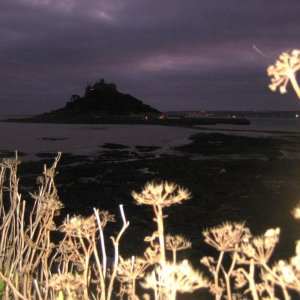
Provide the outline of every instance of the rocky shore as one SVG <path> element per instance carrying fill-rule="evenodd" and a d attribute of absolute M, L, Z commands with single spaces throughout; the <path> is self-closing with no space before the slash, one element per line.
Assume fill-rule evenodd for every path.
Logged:
<path fill-rule="evenodd" d="M 133 255 L 141 254 L 146 246 L 142 238 L 153 230 L 153 215 L 150 207 L 136 206 L 131 198 L 131 191 L 138 190 L 148 181 L 169 180 L 187 188 L 192 192 L 193 198 L 184 204 L 167 209 L 166 233 L 182 234 L 192 241 L 193 249 L 179 253 L 180 258 L 187 257 L 194 263 L 195 267 L 200 268 L 199 258 L 213 251 L 203 243 L 202 230 L 209 227 L 218 225 L 225 221 L 245 221 L 254 234 L 263 234 L 267 228 L 281 227 L 281 241 L 273 258 L 287 257 L 294 252 L 294 241 L 300 237 L 299 224 L 292 217 L 290 212 L 300 199 L 300 162 L 299 155 L 300 136 L 292 136 L 252 137 L 229 135 L 225 133 L 199 133 L 192 136 L 189 143 L 175 148 L 175 154 L 156 154 L 160 147 L 138 145 L 133 149 L 125 145 L 109 143 L 99 144 L 99 155 L 92 157 L 75 155 L 64 153 L 58 167 L 57 184 L 61 200 L 65 205 L 61 219 L 67 214 L 78 214 L 89 215 L 95 207 L 115 213 L 118 221 L 108 228 L 107 235 L 114 235 L 121 226 L 118 208 L 118 204 L 123 204 L 130 226 L 121 243 L 121 253 Z M 35 179 L 41 172 L 44 164 L 50 164 L 53 160 L 53 153 L 39 153 L 40 160 L 21 163 L 19 169 L 21 190 L 24 197 L 36 187 Z M 1 156 L 6 156 L 13 153 L 2 151 Z"/>

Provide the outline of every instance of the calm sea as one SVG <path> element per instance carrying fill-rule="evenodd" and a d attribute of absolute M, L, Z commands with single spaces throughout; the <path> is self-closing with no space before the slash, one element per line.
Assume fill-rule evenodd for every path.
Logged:
<path fill-rule="evenodd" d="M 239 126 L 237 125 L 216 125 L 215 127 L 226 129 L 226 128 L 231 129 L 247 130 L 252 131 L 271 131 L 276 132 L 280 131 L 287 132 L 300 132 L 300 115 L 299 118 L 248 118 L 252 124 L 244 126 L 246 125 Z"/>
<path fill-rule="evenodd" d="M 108 143 L 112 143 L 126 145 L 132 148 L 136 146 L 159 146 L 162 148 L 157 152 L 172 152 L 171 148 L 178 145 L 189 143 L 189 137 L 194 134 L 200 131 L 223 131 L 227 133 L 238 135 L 247 135 L 252 136 L 274 134 L 300 134 L 300 118 L 249 118 L 252 124 L 248 125 L 220 125 L 200 126 L 196 128 L 188 128 L 169 126 L 126 125 L 80 124 L 45 124 L 23 123 L 12 123 L 0 122 L 0 152 L 7 151 L 21 151 L 27 154 L 25 159 L 34 159 L 36 153 L 56 153 L 60 151 L 64 153 L 69 153 L 85 155 L 92 155 L 97 154 L 102 150 L 101 145 Z M 8 118 L 5 115 L 2 119 Z"/>

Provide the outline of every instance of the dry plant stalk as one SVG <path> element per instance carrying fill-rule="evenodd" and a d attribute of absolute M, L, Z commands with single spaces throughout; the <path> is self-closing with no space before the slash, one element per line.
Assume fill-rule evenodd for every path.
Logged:
<path fill-rule="evenodd" d="M 250 232 L 248 228 L 245 227 L 243 223 L 228 223 L 228 222 L 216 227 L 212 228 L 209 230 L 202 231 L 205 238 L 205 242 L 213 247 L 220 252 L 217 260 L 211 257 L 206 257 L 202 258 L 201 262 L 208 267 L 210 272 L 213 274 L 214 280 L 213 284 L 211 284 L 210 288 L 216 299 L 221 299 L 224 292 L 225 288 L 224 280 L 220 278 L 220 274 L 222 270 L 226 284 L 227 294 L 227 298 L 231 299 L 231 291 L 230 278 L 237 261 L 238 245 L 244 240 L 248 240 L 250 236 Z M 232 254 L 232 261 L 228 270 L 223 267 L 224 256 L 228 253 Z"/>
<path fill-rule="evenodd" d="M 151 205 L 153 208 L 155 216 L 154 220 L 157 226 L 157 231 L 154 233 L 153 238 L 157 237 L 159 241 L 160 251 L 160 262 L 162 265 L 166 263 L 165 244 L 165 238 L 163 218 L 167 217 L 163 213 L 163 209 L 170 206 L 174 204 L 181 204 L 182 202 L 191 198 L 191 195 L 187 189 L 184 189 L 173 183 L 164 182 L 157 184 L 150 182 L 145 185 L 141 193 L 132 192 L 132 195 L 137 205 Z"/>
<path fill-rule="evenodd" d="M 50 169 L 44 168 L 44 176 L 39 178 L 40 186 L 38 193 L 31 194 L 35 201 L 26 221 L 25 203 L 18 193 L 17 167 L 19 163 L 17 159 L 6 159 L 1 166 L 1 200 L 0 204 L 1 218 L 1 259 L 0 281 L 3 285 L 2 295 L 6 299 L 97 299 L 106 300 L 116 296 L 116 278 L 120 284 L 118 296 L 122 298 L 127 295 L 129 299 L 139 299 L 136 293 L 137 281 L 141 282 L 142 287 L 153 289 L 155 299 L 176 299 L 177 293 L 190 293 L 197 289 L 209 287 L 216 299 L 236 299 L 251 295 L 252 300 L 264 298 L 276 299 L 276 286 L 280 288 L 283 299 L 291 299 L 287 290 L 292 289 L 300 292 L 300 241 L 297 245 L 296 254 L 288 263 L 282 260 L 272 266 L 267 265 L 277 243 L 280 229 L 268 229 L 263 236 L 253 237 L 244 223 L 226 223 L 203 232 L 206 242 L 220 252 L 218 258 L 205 257 L 200 261 L 208 267 L 214 279 L 210 282 L 191 267 L 188 261 L 177 262 L 176 252 L 192 246 L 182 235 L 171 236 L 164 233 L 163 208 L 179 203 L 190 198 L 190 192 L 172 183 L 163 182 L 159 184 L 147 183 L 141 193 L 132 192 L 137 203 L 153 206 L 157 229 L 152 235 L 145 238 L 150 244 L 142 258 L 123 259 L 119 254 L 119 242 L 129 224 L 126 220 L 122 205 L 120 209 L 123 225 L 118 235 L 111 238 L 114 248 L 114 262 L 111 270 L 107 267 L 104 231 L 107 224 L 116 220 L 109 212 L 94 209 L 94 214 L 89 217 L 75 216 L 66 218 L 58 229 L 65 235 L 57 246 L 51 242 L 51 231 L 56 230 L 53 220 L 63 206 L 59 200 L 54 182 L 55 170 L 60 154 Z M 166 250 L 172 251 L 173 258 L 170 263 L 166 258 Z M 295 209 L 293 214 L 298 215 L 299 209 Z M 225 258 L 232 260 L 225 265 Z M 4 175 L 9 174 L 8 181 Z"/>
<path fill-rule="evenodd" d="M 114 216 L 107 211 L 94 210 L 94 214 L 89 217 L 75 216 L 66 218 L 57 229 L 53 219 L 59 214 L 63 205 L 59 199 L 54 181 L 56 167 L 61 155 L 59 152 L 51 168 L 44 167 L 43 176 L 38 177 L 39 188 L 37 193 L 32 193 L 33 203 L 31 210 L 26 211 L 26 202 L 21 200 L 21 196 L 18 191 L 17 167 L 20 163 L 17 157 L 6 159 L 0 164 L 0 295 L 3 299 L 37 299 L 41 300 L 56 299 L 101 299 L 110 300 L 113 294 L 119 261 L 119 244 L 121 237 L 128 226 L 122 206 L 120 208 L 123 225 L 116 238 L 111 237 L 114 246 L 115 260 L 111 271 L 106 265 L 107 259 L 103 232 L 107 223 L 115 221 Z M 51 240 L 51 231 L 60 230 L 65 235 L 56 246 Z"/>
<path fill-rule="evenodd" d="M 126 260 L 120 257 L 120 262 L 118 266 L 117 273 L 117 280 L 121 283 L 119 295 L 122 300 L 124 295 L 128 295 L 129 299 L 138 299 L 138 296 L 136 294 L 136 289 L 137 281 L 143 279 L 145 275 L 147 268 L 151 265 L 145 258 L 132 256 L 132 257 Z"/>
<path fill-rule="evenodd" d="M 279 239 L 280 228 L 267 230 L 263 236 L 257 237 L 252 237 L 250 230 L 240 223 L 224 223 L 223 225 L 203 231 L 205 242 L 212 246 L 219 252 L 219 256 L 217 260 L 212 257 L 203 257 L 200 262 L 205 265 L 213 275 L 213 281 L 210 285 L 211 292 L 215 295 L 215 299 L 222 299 L 225 292 L 227 299 L 233 299 L 233 290 L 236 289 L 245 294 L 250 293 L 253 299 L 261 299 L 266 293 L 266 276 L 262 276 L 259 280 L 256 275 L 261 273 L 275 276 L 275 274 L 267 264 Z M 287 293 L 285 287 L 281 286 L 283 294 Z M 270 295 L 275 297 L 274 291 Z M 227 263 L 225 265 L 225 254 Z"/>
<path fill-rule="evenodd" d="M 154 221 L 157 225 L 157 229 L 152 235 L 145 238 L 145 241 L 150 243 L 150 247 L 146 249 L 145 256 L 150 265 L 154 266 L 153 271 L 146 275 L 142 283 L 143 288 L 153 289 L 155 299 L 176 299 L 177 293 L 190 293 L 199 288 L 207 287 L 208 284 L 205 278 L 199 273 L 193 270 L 187 260 L 180 263 L 176 263 L 176 252 L 185 249 L 190 248 L 191 244 L 184 237 L 179 235 L 175 236 L 165 235 L 163 219 L 167 217 L 163 213 L 163 209 L 174 204 L 180 204 L 184 201 L 190 199 L 191 195 L 189 191 L 173 183 L 163 182 L 156 184 L 152 182 L 146 184 L 140 193 L 133 192 L 132 195 L 138 205 L 152 205 L 154 212 Z M 173 261 L 169 263 L 166 259 L 166 250 L 171 250 L 173 254 Z"/>
<path fill-rule="evenodd" d="M 107 224 L 115 221 L 114 216 L 107 211 L 94 210 L 94 214 L 88 217 L 77 216 L 67 217 L 57 229 L 54 223 L 54 218 L 60 211 L 63 206 L 59 200 L 54 182 L 55 172 L 60 153 L 50 168 L 44 168 L 43 177 L 39 178 L 40 187 L 37 193 L 30 194 L 34 201 L 31 211 L 26 214 L 26 206 L 18 191 L 17 167 L 19 163 L 18 159 L 5 159 L 1 165 L 0 176 L 0 207 L 1 219 L 0 228 L 1 232 L 0 249 L 0 292 L 3 299 L 56 299 L 60 300 L 93 299 L 107 300 L 118 296 L 122 299 L 125 295 L 130 299 L 140 299 L 136 292 L 136 287 L 139 280 L 143 288 L 153 289 L 155 299 L 176 299 L 177 293 L 190 293 L 197 289 L 209 287 L 216 299 L 241 299 L 245 298 L 260 299 L 291 299 L 289 289 L 300 293 L 300 241 L 297 242 L 295 255 L 288 261 L 281 260 L 272 266 L 268 265 L 270 258 L 279 239 L 280 228 L 268 229 L 263 236 L 253 237 L 244 223 L 227 223 L 204 231 L 205 241 L 219 252 L 218 258 L 204 257 L 201 261 L 213 275 L 211 282 L 192 268 L 188 260 L 177 262 L 176 253 L 192 246 L 182 235 L 171 236 L 164 233 L 164 208 L 181 202 L 190 198 L 190 193 L 174 184 L 165 182 L 158 184 L 148 183 L 140 193 L 132 192 L 137 204 L 153 205 L 157 230 L 144 240 L 151 244 L 146 250 L 143 257 L 124 259 L 119 253 L 119 242 L 129 224 L 126 220 L 122 205 L 120 209 L 123 225 L 116 237 L 111 237 L 114 248 L 114 262 L 111 268 L 107 267 L 107 256 L 105 246 L 104 232 Z M 50 238 L 53 230 L 61 231 L 64 236 L 58 245 L 54 245 Z M 166 250 L 172 251 L 173 258 L 170 263 L 166 258 Z M 300 207 L 293 211 L 294 216 L 299 217 Z M 117 295 L 117 286 L 116 278 L 119 283 L 119 291 Z"/>
<path fill-rule="evenodd" d="M 129 225 L 125 218 L 123 208 L 120 204 L 120 210 L 123 221 L 123 226 L 118 234 L 116 238 L 111 237 L 114 246 L 115 260 L 111 270 L 106 267 L 107 258 L 103 232 L 106 225 L 110 222 L 115 222 L 114 216 L 107 211 L 100 211 L 94 208 L 94 214 L 86 218 L 79 216 L 67 217 L 59 229 L 65 235 L 61 242 L 55 255 L 55 261 L 57 265 L 57 272 L 52 278 L 53 280 L 51 286 L 55 291 L 56 298 L 61 294 L 67 299 L 101 299 L 110 300 L 113 294 L 119 261 L 119 242 L 124 232 Z M 56 284 L 64 281 L 64 285 Z M 74 272 L 77 277 L 73 277 Z"/>
<path fill-rule="evenodd" d="M 4 292 L 5 298 L 36 299 L 41 291 L 36 289 L 33 283 L 34 277 L 39 283 L 44 297 L 47 298 L 49 293 L 48 282 L 50 274 L 49 258 L 54 245 L 50 239 L 51 231 L 55 230 L 55 226 L 53 220 L 63 206 L 58 197 L 56 188 L 54 184 L 55 169 L 60 157 L 60 152 L 52 165 L 48 170 L 45 166 L 44 172 L 38 192 L 31 195 L 34 200 L 33 206 L 28 217 L 28 223 L 26 227 L 25 201 L 21 201 L 21 196 L 18 192 L 18 188 L 17 167 L 20 162 L 17 157 L 8 159 L 4 159 L 1 165 L 1 197 L 0 201 L 1 209 L 1 223 L 0 227 L 1 235 L 0 254 L 1 252 L 0 269 L 0 277 L 7 284 Z M 9 173 L 6 185 L 6 173 Z"/>

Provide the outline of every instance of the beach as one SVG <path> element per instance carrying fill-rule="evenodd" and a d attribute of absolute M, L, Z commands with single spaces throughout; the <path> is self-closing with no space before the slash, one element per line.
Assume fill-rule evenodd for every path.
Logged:
<path fill-rule="evenodd" d="M 118 205 L 123 203 L 126 216 L 130 224 L 121 243 L 120 252 L 125 255 L 141 255 L 147 245 L 142 239 L 154 230 L 152 208 L 134 204 L 131 194 L 132 190 L 139 191 L 147 181 L 172 181 L 190 190 L 193 196 L 190 201 L 166 209 L 166 233 L 182 234 L 192 242 L 192 249 L 178 253 L 180 259 L 189 258 L 196 269 L 204 269 L 198 260 L 204 255 L 214 253 L 203 241 L 202 230 L 229 221 L 245 222 L 255 236 L 262 234 L 269 228 L 281 227 L 280 242 L 274 255 L 274 259 L 287 258 L 294 253 L 295 242 L 300 236 L 299 223 L 293 219 L 291 212 L 300 199 L 300 131 L 297 126 L 269 126 L 230 126 L 186 128 L 161 126 L 121 125 L 68 125 L 0 123 L 0 134 L 2 138 L 1 157 L 14 155 L 14 150 L 18 150 L 22 163 L 19 167 L 20 185 L 22 196 L 30 202 L 29 192 L 33 192 L 37 187 L 36 178 L 42 172 L 44 164 L 51 164 L 58 150 L 63 153 L 57 169 L 56 180 L 60 198 L 65 205 L 62 214 L 58 219 L 58 223 L 68 214 L 91 215 L 94 207 L 109 211 L 116 215 L 117 222 L 107 229 L 107 235 L 115 235 L 121 227 Z"/>
<path fill-rule="evenodd" d="M 280 241 L 273 255 L 273 260 L 286 259 L 294 253 L 295 242 L 300 236 L 299 222 L 293 218 L 291 212 L 300 199 L 300 129 L 296 120 L 260 120 L 248 126 L 224 125 L 201 127 L 183 127 L 128 125 L 87 125 L 0 123 L 1 157 L 14 156 L 17 149 L 19 158 L 22 162 L 18 169 L 20 180 L 19 184 L 22 197 L 30 208 L 32 201 L 30 196 L 38 187 L 36 179 L 42 172 L 44 165 L 51 165 L 58 151 L 63 153 L 57 168 L 56 180 L 59 196 L 65 206 L 60 216 L 56 219 L 59 225 L 67 215 L 91 215 L 95 207 L 115 214 L 117 222 L 108 225 L 105 233 L 109 256 L 113 256 L 109 237 L 117 234 L 122 226 L 119 205 L 123 204 L 126 217 L 130 224 L 120 242 L 120 252 L 123 256 L 142 255 L 148 245 L 143 239 L 155 230 L 152 207 L 136 205 L 131 195 L 131 191 L 140 191 L 147 182 L 170 181 L 186 188 L 192 193 L 192 199 L 180 205 L 176 205 L 165 209 L 165 233 L 184 235 L 192 244 L 192 248 L 178 253 L 178 260 L 189 259 L 195 268 L 202 271 L 207 270 L 200 263 L 200 258 L 207 255 L 215 255 L 215 250 L 205 244 L 202 231 L 208 228 L 220 225 L 224 222 L 244 222 L 250 229 L 253 235 L 262 235 L 269 228 L 281 228 Z"/>

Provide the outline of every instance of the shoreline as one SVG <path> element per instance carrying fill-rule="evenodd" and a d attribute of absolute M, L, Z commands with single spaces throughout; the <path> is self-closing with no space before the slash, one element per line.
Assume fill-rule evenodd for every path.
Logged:
<path fill-rule="evenodd" d="M 276 138 L 291 141 L 299 137 L 300 131 L 286 130 L 269 130 L 269 126 L 265 129 L 260 129 L 256 126 L 233 125 L 215 126 L 192 126 L 188 127 L 178 126 L 168 126 L 137 124 L 133 125 L 129 124 L 65 124 L 41 123 L 38 125 L 35 123 L 16 123 L 0 122 L 0 136 L 2 136 L 2 145 L 5 147 L 0 148 L 0 156 L 7 154 L 11 156 L 17 150 L 24 160 L 37 160 L 45 154 L 50 153 L 54 156 L 58 152 L 67 153 L 71 155 L 75 155 L 97 157 L 101 151 L 102 145 L 106 143 L 117 144 L 122 145 L 132 152 L 136 147 L 156 147 L 154 152 L 158 155 L 165 154 L 173 154 L 176 147 L 191 143 L 195 134 L 201 134 L 211 135 L 215 133 L 231 136 L 257 138 Z M 197 158 L 201 157 L 198 153 Z M 210 159 L 214 157 L 211 154 Z M 35 153 L 39 153 L 38 157 Z M 235 157 L 227 157 L 230 159 Z"/>
<path fill-rule="evenodd" d="M 167 210 L 166 228 L 168 233 L 183 234 L 194 244 L 190 251 L 182 253 L 179 257 L 189 257 L 196 268 L 200 268 L 199 258 L 210 253 L 211 249 L 204 244 L 201 232 L 205 228 L 219 225 L 225 221 L 245 221 L 255 235 L 264 233 L 268 228 L 281 227 L 282 233 L 280 242 L 273 258 L 286 258 L 294 252 L 294 242 L 300 235 L 300 227 L 289 213 L 299 200 L 300 158 L 286 158 L 281 151 L 292 147 L 296 149 L 300 142 L 300 137 L 293 141 L 280 138 L 260 137 L 252 138 L 217 133 L 197 133 L 189 142 L 174 149 L 177 153 L 164 153 L 158 156 L 156 154 L 157 148 L 138 147 L 129 148 L 125 145 L 117 144 L 103 144 L 98 154 L 94 157 L 64 153 L 58 167 L 57 184 L 60 197 L 65 206 L 62 216 L 77 214 L 90 215 L 95 207 L 108 210 L 116 215 L 117 222 L 108 233 L 113 232 L 119 225 L 118 205 L 123 204 L 127 218 L 131 224 L 125 237 L 133 243 L 121 244 L 121 251 L 138 255 L 140 251 L 146 247 L 143 238 L 146 232 L 150 233 L 153 228 L 151 209 L 134 205 L 131 196 L 133 190 L 140 190 L 147 181 L 172 181 L 192 191 L 193 199 L 182 205 L 175 206 Z M 31 161 L 22 163 L 19 168 L 20 172 L 22 195 L 34 189 L 35 179 L 40 173 L 44 164 L 52 164 L 54 153 L 41 153 L 39 161 Z M 198 155 L 203 155 L 205 159 L 194 159 Z M 237 160 L 231 157 L 237 154 L 241 157 Z"/>
<path fill-rule="evenodd" d="M 187 118 L 183 118 L 173 119 L 169 118 L 161 119 L 156 118 L 151 119 L 123 117 L 102 118 L 90 117 L 82 117 L 76 118 L 72 117 L 60 118 L 35 117 L 31 118 L 15 119 L 11 119 L 1 120 L 0 122 L 8 122 L 31 123 L 45 123 L 68 124 L 120 124 L 143 125 L 152 125 L 175 126 L 184 126 L 207 125 L 225 124 L 240 125 L 250 125 L 250 121 L 245 118 L 231 118 L 221 117 Z"/>

